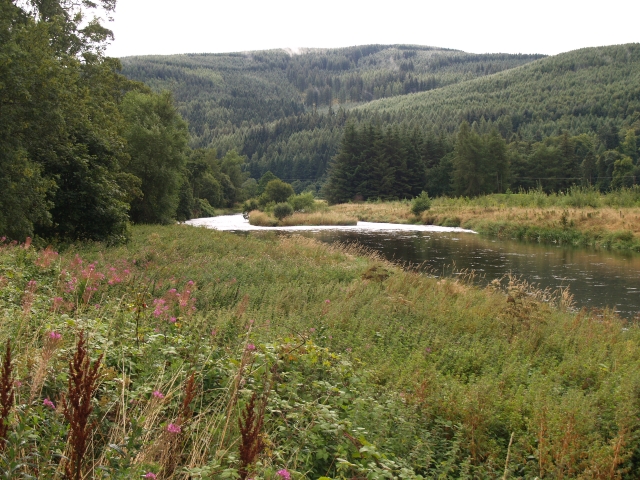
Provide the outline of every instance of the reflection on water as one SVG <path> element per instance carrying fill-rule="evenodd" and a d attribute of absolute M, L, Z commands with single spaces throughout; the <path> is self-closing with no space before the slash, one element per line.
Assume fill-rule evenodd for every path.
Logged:
<path fill-rule="evenodd" d="M 577 307 L 614 307 L 622 316 L 633 317 L 640 311 L 640 256 L 632 254 L 625 255 L 612 252 L 604 252 L 490 239 L 471 234 L 418 232 L 353 232 L 326 231 L 305 234 L 326 242 L 358 243 L 378 251 L 388 259 L 422 265 L 434 275 L 450 275 L 456 271 L 473 270 L 477 273 L 477 281 L 485 284 L 510 272 L 542 288 L 568 287 L 574 296 Z"/>

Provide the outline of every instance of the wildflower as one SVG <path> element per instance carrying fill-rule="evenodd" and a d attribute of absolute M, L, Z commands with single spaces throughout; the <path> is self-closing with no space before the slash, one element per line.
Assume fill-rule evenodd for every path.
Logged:
<path fill-rule="evenodd" d="M 286 469 L 282 469 L 278 471 L 277 470 L 276 474 L 285 480 L 290 480 L 291 478 L 291 474 Z"/>
<path fill-rule="evenodd" d="M 251 343 L 247 344 L 246 349 L 246 350 L 251 351 L 252 351 L 256 350 L 256 346 L 254 344 Z"/>
<path fill-rule="evenodd" d="M 48 335 L 51 340 L 55 341 L 60 340 L 62 336 L 60 333 L 53 331 L 51 331 Z"/>
<path fill-rule="evenodd" d="M 166 396 L 159 391 L 160 390 L 154 390 L 152 394 L 155 398 L 162 399 Z"/>
<path fill-rule="evenodd" d="M 217 334 L 217 330 L 215 329 L 214 328 L 211 332 L 211 336 L 216 336 Z"/>
<path fill-rule="evenodd" d="M 425 351 L 427 354 L 431 353 L 432 349 L 429 347 L 428 346 L 425 350 Z"/>
<path fill-rule="evenodd" d="M 171 317 L 169 321 L 171 322 L 169 323 L 176 323 L 177 320 L 176 317 Z"/>
<path fill-rule="evenodd" d="M 177 434 L 181 432 L 181 427 L 178 425 L 171 423 L 170 423 L 167 428 L 167 431 L 171 433 Z"/>
<path fill-rule="evenodd" d="M 316 331 L 316 329 L 312 327 L 308 330 L 312 333 Z"/>
<path fill-rule="evenodd" d="M 100 304 L 95 304 L 95 308 L 98 309 L 100 309 Z"/>
<path fill-rule="evenodd" d="M 347 348 L 346 349 L 347 352 L 351 352 L 353 350 L 349 347 Z"/>
<path fill-rule="evenodd" d="M 20 388 L 22 386 L 22 382 L 18 380 L 16 380 L 14 381 L 14 385 L 16 388 Z"/>
<path fill-rule="evenodd" d="M 48 397 L 43 400 L 43 404 L 44 406 L 52 409 L 55 410 L 55 405 Z"/>
<path fill-rule="evenodd" d="M 325 302 L 325 304 L 330 304 L 331 303 L 329 299 L 326 299 Z"/>
<path fill-rule="evenodd" d="M 147 472 L 144 476 L 143 474 L 143 478 L 152 479 L 157 479 L 157 475 L 156 474 L 151 472 Z"/>

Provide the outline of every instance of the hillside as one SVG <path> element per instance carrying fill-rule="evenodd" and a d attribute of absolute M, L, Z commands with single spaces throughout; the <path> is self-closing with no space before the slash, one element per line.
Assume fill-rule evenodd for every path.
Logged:
<path fill-rule="evenodd" d="M 295 54 L 291 51 L 277 50 L 222 54 L 197 54 L 130 57 L 122 59 L 124 75 L 132 79 L 144 82 L 158 90 L 167 89 L 172 91 L 184 117 L 189 121 L 194 147 L 206 147 L 219 136 L 234 131 L 234 127 L 262 124 L 322 107 L 357 104 L 383 98 L 431 90 L 509 69 L 542 57 L 542 55 L 474 54 L 440 48 L 406 45 L 367 45 L 337 49 L 305 49 Z"/>
<path fill-rule="evenodd" d="M 234 148 L 249 159 L 247 169 L 255 179 L 269 170 L 300 188 L 320 185 L 324 180 L 329 161 L 337 152 L 344 126 L 349 119 L 360 125 L 376 120 L 384 126 L 401 124 L 409 128 L 418 127 L 429 140 L 432 150 L 424 154 L 427 164 L 438 165 L 442 156 L 453 150 L 453 135 L 462 121 L 475 122 L 477 131 L 486 134 L 495 126 L 505 140 L 526 142 L 517 147 L 522 155 L 531 153 L 534 143 L 567 133 L 575 137 L 585 133 L 590 137 L 573 143 L 590 144 L 576 154 L 582 162 L 587 150 L 595 157 L 603 152 L 617 148 L 626 129 L 636 128 L 640 115 L 640 44 L 630 44 L 577 50 L 552 57 L 500 55 L 473 55 L 458 51 L 408 46 L 372 46 L 333 50 L 311 50 L 295 55 L 280 51 L 217 55 L 183 55 L 168 57 L 135 57 L 123 59 L 124 73 L 131 78 L 145 81 L 157 89 L 171 88 L 182 113 L 189 121 L 193 147 L 216 148 L 219 156 Z M 612 156 L 602 168 L 608 186 L 615 160 Z M 528 171 L 527 162 L 520 162 L 513 170 L 515 179 Z M 512 188 L 536 186 L 536 179 L 513 182 Z M 330 109 L 324 106 L 329 99 L 333 105 Z M 318 109 L 308 106 L 317 101 Z"/>
<path fill-rule="evenodd" d="M 453 132 L 464 119 L 470 123 L 484 119 L 495 124 L 506 138 L 513 132 L 530 141 L 558 134 L 565 130 L 574 135 L 593 131 L 604 134 L 613 129 L 616 133 L 622 127 L 640 119 L 640 44 L 624 45 L 582 49 L 539 60 L 510 70 L 434 91 L 381 100 L 362 107 L 360 116 L 380 115 L 388 122 L 408 122 L 412 124 L 425 124 Z"/>

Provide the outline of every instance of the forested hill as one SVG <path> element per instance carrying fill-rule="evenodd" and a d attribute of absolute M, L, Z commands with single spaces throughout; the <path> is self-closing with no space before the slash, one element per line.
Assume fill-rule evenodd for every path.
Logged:
<path fill-rule="evenodd" d="M 221 136 L 233 133 L 240 126 L 254 126 L 328 107 L 349 106 L 378 99 L 431 90 L 499 72 L 539 59 L 543 55 L 473 54 L 440 48 L 406 45 L 369 45 L 337 49 L 305 49 L 296 53 L 284 50 L 277 50 L 222 54 L 188 54 L 184 55 L 127 57 L 122 59 L 123 73 L 129 78 L 141 81 L 158 90 L 167 89 L 172 91 L 180 112 L 189 123 L 193 147 L 209 147 Z"/>
<path fill-rule="evenodd" d="M 566 133 L 572 136 L 588 134 L 593 155 L 617 148 L 629 128 L 640 131 L 640 43 L 577 50 L 551 57 L 511 55 L 474 55 L 457 51 L 411 46 L 371 46 L 332 50 L 311 50 L 295 55 L 282 51 L 274 51 L 218 55 L 179 55 L 167 57 L 133 57 L 123 59 L 124 73 L 131 78 L 142 80 L 158 89 L 167 88 L 173 91 L 181 112 L 190 123 L 192 146 L 216 148 L 219 156 L 234 148 L 249 159 L 247 169 L 255 179 L 269 170 L 284 180 L 297 183 L 296 190 L 323 181 L 330 159 L 336 155 L 345 125 L 350 120 L 360 125 L 375 121 L 384 125 L 403 125 L 409 128 L 418 127 L 424 134 L 439 139 L 426 155 L 428 165 L 438 165 L 440 157 L 452 151 L 455 133 L 462 121 L 466 121 L 482 134 L 495 127 L 507 142 L 527 142 L 517 147 L 527 155 L 534 143 Z M 326 104 L 331 99 L 331 110 Z"/>
<path fill-rule="evenodd" d="M 592 132 L 599 133 L 607 144 L 607 135 L 618 136 L 618 131 L 640 120 L 640 44 L 624 45 L 582 49 L 547 58 L 484 78 L 479 78 L 438 90 L 370 103 L 361 109 L 359 117 L 378 115 L 386 122 L 406 122 L 410 124 L 426 125 L 452 132 L 464 121 L 493 123 L 507 140 L 514 133 L 524 140 L 540 140 L 565 131 L 573 135 Z M 611 149 L 616 145 L 604 145 Z"/>

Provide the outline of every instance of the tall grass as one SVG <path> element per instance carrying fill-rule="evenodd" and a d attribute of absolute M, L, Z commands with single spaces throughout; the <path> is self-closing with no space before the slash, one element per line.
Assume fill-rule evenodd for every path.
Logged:
<path fill-rule="evenodd" d="M 253 211 L 249 213 L 249 224 L 257 226 L 318 226 L 341 225 L 357 225 L 357 219 L 355 217 L 333 212 L 327 212 L 323 211 L 311 213 L 295 213 L 279 220 L 265 212 L 257 211 Z"/>
<path fill-rule="evenodd" d="M 554 193 L 546 193 L 539 189 L 535 189 L 513 193 L 486 195 L 472 198 L 464 197 L 451 198 L 447 197 L 440 197 L 433 200 L 433 205 L 441 207 L 476 207 L 489 208 L 510 207 L 533 208 L 549 208 L 553 207 L 570 208 L 599 208 L 606 207 L 621 208 L 640 207 L 640 185 L 604 193 L 600 192 L 592 187 L 572 186 L 566 192 Z"/>
<path fill-rule="evenodd" d="M 3 324 L 0 343 L 11 337 L 16 400 L 0 460 L 3 471 L 54 479 L 61 466 L 59 452 L 65 452 L 69 428 L 60 408 L 60 397 L 68 391 L 68 363 L 81 330 L 94 360 L 103 355 L 91 419 L 97 423 L 82 462 L 91 478 L 286 478 L 486 478 L 511 477 L 534 478 L 632 478 L 638 470 L 640 365 L 640 329 L 607 311 L 572 312 L 571 297 L 540 292 L 516 280 L 481 290 L 460 282 L 432 278 L 394 266 L 360 250 L 329 246 L 301 237 L 282 239 L 270 234 L 245 237 L 186 226 L 134 227 L 132 242 L 118 249 L 89 244 L 73 247 L 59 256 L 15 245 L 0 248 L 0 306 Z M 44 373 L 32 401 L 31 386 L 41 368 Z"/>

